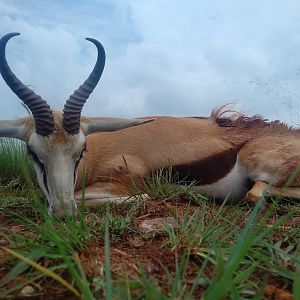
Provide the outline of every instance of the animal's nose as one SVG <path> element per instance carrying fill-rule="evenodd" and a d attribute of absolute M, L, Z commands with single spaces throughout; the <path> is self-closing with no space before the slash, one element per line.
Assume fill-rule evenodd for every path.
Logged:
<path fill-rule="evenodd" d="M 75 201 L 66 202 L 64 201 L 60 201 L 59 203 L 55 203 L 55 204 L 49 207 L 49 215 L 54 217 L 57 218 L 62 219 L 68 217 L 73 217 L 77 215 L 77 206 Z"/>

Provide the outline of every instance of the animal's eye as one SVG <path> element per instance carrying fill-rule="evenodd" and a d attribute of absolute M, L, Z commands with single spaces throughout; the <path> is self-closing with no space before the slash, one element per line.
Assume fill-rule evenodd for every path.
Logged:
<path fill-rule="evenodd" d="M 77 168 L 82 157 L 80 154 L 80 157 L 76 160 L 75 164 L 75 168 Z"/>
<path fill-rule="evenodd" d="M 85 150 L 82 150 L 82 151 L 79 156 L 75 163 L 75 167 L 77 168 L 81 159 L 83 158 L 83 154 Z"/>
<path fill-rule="evenodd" d="M 83 156 L 83 153 L 87 151 L 86 144 L 86 142 L 84 146 L 84 147 L 79 156 L 79 160 L 78 158 L 79 161 Z"/>
<path fill-rule="evenodd" d="M 27 147 L 27 151 L 31 158 L 43 169 L 44 169 L 44 165 L 43 164 L 40 160 L 35 152 L 28 146 Z"/>
<path fill-rule="evenodd" d="M 78 160 L 81 160 L 83 157 L 83 153 L 86 151 L 84 150 L 83 149 L 79 156 Z"/>
<path fill-rule="evenodd" d="M 86 150 L 86 142 L 84 146 L 84 147 L 75 163 L 75 168 L 77 168 L 81 159 L 83 158 L 83 154 Z"/>

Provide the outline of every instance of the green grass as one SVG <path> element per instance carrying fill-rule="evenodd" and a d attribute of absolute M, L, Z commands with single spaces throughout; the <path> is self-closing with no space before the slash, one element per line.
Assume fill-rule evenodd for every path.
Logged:
<path fill-rule="evenodd" d="M 8 191 L 17 190 L 21 192 L 23 190 L 27 191 L 28 189 L 26 184 L 28 180 L 28 176 L 33 179 L 32 181 L 34 183 L 35 173 L 26 153 L 25 143 L 5 138 L 0 138 L 0 185 L 2 190 L 7 189 Z"/>
<path fill-rule="evenodd" d="M 0 298 L 13 298 L 26 286 L 31 285 L 43 296 L 51 294 L 58 299 L 73 299 L 79 296 L 84 299 L 197 299 L 244 299 L 249 298 L 264 299 L 264 287 L 268 284 L 274 284 L 293 294 L 295 299 L 300 299 L 299 277 L 300 273 L 299 218 L 300 206 L 288 203 L 280 204 L 275 198 L 266 212 L 262 212 L 260 201 L 254 208 L 242 203 L 234 205 L 230 203 L 217 204 L 193 192 L 190 185 L 185 186 L 182 182 L 180 189 L 176 184 L 177 180 L 169 170 L 156 172 L 144 180 L 146 190 L 152 200 L 141 205 L 131 204 L 121 207 L 110 205 L 93 209 L 81 208 L 77 217 L 59 221 L 48 216 L 46 206 L 35 183 L 35 176 L 24 150 L 24 145 L 2 139 L 0 146 L 0 247 L 0 270 L 4 270 L 0 279 Z M 159 234 L 146 236 L 139 228 L 140 218 L 152 218 L 162 215 L 175 217 L 178 226 Z M 137 240 L 141 245 L 132 244 L 131 240 Z M 127 272 L 120 264 L 128 266 Z"/>

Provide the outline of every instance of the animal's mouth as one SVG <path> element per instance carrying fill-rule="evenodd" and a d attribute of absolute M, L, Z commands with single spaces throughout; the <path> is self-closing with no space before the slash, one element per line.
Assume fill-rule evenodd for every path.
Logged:
<path fill-rule="evenodd" d="M 50 205 L 49 204 L 48 214 L 51 216 L 59 218 L 71 217 L 75 217 L 77 214 L 77 205 L 75 199 L 71 201 L 60 201 L 57 205 L 57 203 Z"/>

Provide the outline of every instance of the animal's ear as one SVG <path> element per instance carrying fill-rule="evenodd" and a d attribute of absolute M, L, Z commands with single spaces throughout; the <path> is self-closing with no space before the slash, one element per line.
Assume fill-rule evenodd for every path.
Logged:
<path fill-rule="evenodd" d="M 20 124 L 21 123 L 17 121 L 19 120 L 11 120 L 13 121 L 7 120 L 3 120 L 5 121 L 0 121 L 0 137 L 14 138 L 22 140 L 26 142 L 27 142 L 28 138 L 28 135 L 26 134 L 26 130 L 24 125 Z"/>
<path fill-rule="evenodd" d="M 131 127 L 142 125 L 151 122 L 155 120 L 154 118 L 150 119 L 132 119 L 114 118 L 110 118 L 100 117 L 90 118 L 82 117 L 81 120 L 81 128 L 83 132 L 86 136 L 93 133 L 100 132 L 108 132 L 115 131 Z"/>

